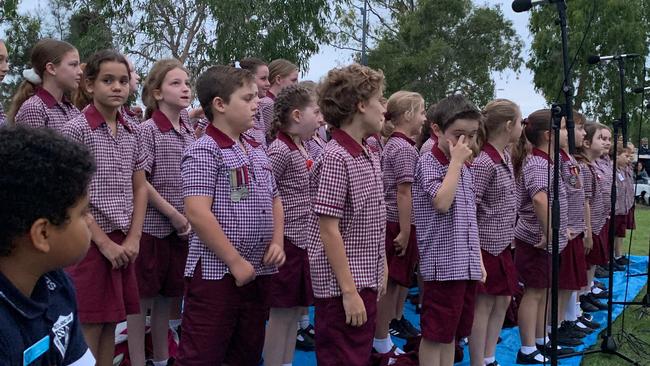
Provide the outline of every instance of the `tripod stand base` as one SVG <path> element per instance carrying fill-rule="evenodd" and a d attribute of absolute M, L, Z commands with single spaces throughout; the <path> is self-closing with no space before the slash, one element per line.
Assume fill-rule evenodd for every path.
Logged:
<path fill-rule="evenodd" d="M 615 355 L 633 365 L 640 365 L 638 362 L 617 351 L 618 347 L 613 337 L 611 336 L 605 335 L 601 344 L 601 352 L 605 354 L 610 354 Z"/>

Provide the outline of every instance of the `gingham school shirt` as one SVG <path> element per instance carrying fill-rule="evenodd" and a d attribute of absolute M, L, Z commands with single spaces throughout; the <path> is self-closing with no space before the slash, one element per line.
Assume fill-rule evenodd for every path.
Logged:
<path fill-rule="evenodd" d="M 194 134 L 187 122 L 181 115 L 179 131 L 175 130 L 170 120 L 160 111 L 156 110 L 150 119 L 137 126 L 142 140 L 142 145 L 147 157 L 144 169 L 147 175 L 147 179 L 157 192 L 179 212 L 184 214 L 180 167 L 180 163 L 184 151 L 194 139 Z M 147 208 L 143 228 L 143 232 L 162 239 L 175 231 L 175 230 L 168 218 L 157 210 L 153 205 L 149 204 Z"/>
<path fill-rule="evenodd" d="M 57 102 L 55 98 L 46 90 L 40 87 L 36 89 L 35 94 L 26 100 L 19 109 L 14 119 L 16 124 L 23 124 L 32 127 L 48 127 L 58 131 L 62 131 L 67 122 L 80 115 L 80 111 L 64 96 L 61 102 Z"/>
<path fill-rule="evenodd" d="M 381 137 L 378 133 L 373 135 L 369 136 L 365 139 L 366 144 L 370 147 L 370 151 L 374 153 L 377 153 L 380 158 L 384 147 L 385 146 L 383 146 Z"/>
<path fill-rule="evenodd" d="M 580 162 L 581 174 L 583 179 L 585 195 L 585 200 L 590 203 L 590 212 L 592 231 L 593 235 L 598 235 L 605 223 L 609 212 L 605 208 L 605 204 L 609 201 L 602 192 L 603 188 L 603 182 L 604 178 L 599 174 L 597 169 L 593 163 L 584 162 Z"/>
<path fill-rule="evenodd" d="M 210 122 L 207 118 L 203 117 L 197 120 L 195 126 L 195 133 L 198 135 L 202 135 L 205 131 Z"/>
<path fill-rule="evenodd" d="M 532 154 L 527 157 L 522 170 L 522 176 L 518 183 L 518 187 L 520 200 L 519 219 L 515 228 L 515 237 L 520 240 L 531 245 L 535 245 L 540 242 L 543 234 L 543 229 L 535 213 L 533 205 L 533 197 L 540 192 L 546 192 L 548 196 L 549 208 L 549 213 L 552 209 L 552 199 L 553 165 L 548 154 L 536 148 L 533 148 Z M 559 241 L 560 250 L 564 249 L 568 242 L 567 234 L 568 214 L 568 208 L 565 185 L 560 182 L 559 187 L 560 216 Z M 551 246 L 549 241 L 547 249 L 550 253 Z M 547 173 L 550 165 L 550 175 Z"/>
<path fill-rule="evenodd" d="M 250 262 L 258 276 L 276 273 L 277 267 L 262 265 L 262 259 L 273 236 L 273 200 L 278 194 L 270 163 L 261 145 L 250 139 L 242 138 L 241 141 L 246 151 L 213 125 L 209 124 L 204 135 L 191 144 L 186 150 L 181 161 L 181 176 L 184 197 L 197 196 L 213 197 L 212 212 L 231 243 L 243 258 Z M 190 246 L 184 275 L 188 277 L 193 276 L 197 263 L 201 261 L 202 278 L 206 280 L 219 280 L 229 272 L 227 265 L 211 250 L 203 243 L 197 234 L 190 239 Z"/>
<path fill-rule="evenodd" d="M 0 126 L 1 126 L 6 123 L 6 115 L 3 107 L 1 103 L 0 106 Z"/>
<path fill-rule="evenodd" d="M 454 199 L 447 213 L 436 212 L 432 201 L 436 197 L 449 168 L 449 160 L 438 147 L 434 146 L 431 151 L 421 155 L 416 166 L 413 194 L 417 241 L 420 259 L 420 271 L 425 281 L 480 280 L 482 276 L 480 248 L 476 216 L 475 194 L 473 188 L 472 176 L 468 166 L 463 164 Z"/>
<path fill-rule="evenodd" d="M 491 144 L 486 143 L 477 157 L 472 163 L 471 170 L 476 197 L 477 223 L 481 248 L 496 257 L 513 242 L 517 211 L 517 201 L 515 179 L 510 154 L 504 151 L 503 158 Z"/>
<path fill-rule="evenodd" d="M 629 211 L 632 206 L 632 202 L 630 202 L 630 189 L 634 189 L 634 186 L 629 184 L 632 179 L 633 178 L 629 175 L 629 171 L 626 167 L 621 169 L 617 169 L 616 174 L 616 185 L 617 189 L 616 208 L 616 215 L 625 215 Z"/>
<path fill-rule="evenodd" d="M 431 137 L 425 141 L 421 147 L 419 153 L 422 154 L 427 153 L 425 152 L 430 152 L 433 147 L 433 146 L 437 145 L 437 142 L 435 138 L 433 137 Z"/>
<path fill-rule="evenodd" d="M 343 241 L 350 268 L 357 290 L 367 288 L 378 289 L 382 282 L 384 273 L 386 212 L 383 194 L 383 187 L 379 159 L 364 146 L 360 145 L 341 129 L 333 129 L 332 136 L 319 160 L 314 164 L 310 181 L 310 191 L 313 208 L 308 227 L 308 251 L 313 290 L 315 298 L 330 298 L 340 296 L 341 290 L 325 253 L 319 230 L 319 215 L 332 216 L 340 219 L 339 228 Z"/>
<path fill-rule="evenodd" d="M 96 160 L 97 170 L 90 183 L 90 211 L 97 223 L 106 234 L 118 230 L 128 234 L 131 224 L 134 200 L 132 178 L 134 172 L 144 169 L 146 162 L 146 155 L 143 150 L 135 126 L 129 123 L 118 113 L 117 133 L 114 137 L 104 119 L 92 103 L 82 113 L 66 124 L 63 130 L 63 134 L 89 147 Z"/>
<path fill-rule="evenodd" d="M 284 235 L 296 246 L 305 249 L 307 245 L 307 236 L 305 230 L 311 210 L 311 204 L 309 194 L 309 176 L 313 161 L 310 156 L 304 156 L 291 138 L 281 131 L 276 139 L 272 142 L 267 151 L 283 206 L 284 212 Z"/>
<path fill-rule="evenodd" d="M 598 173 L 603 177 L 602 184 L 602 192 L 605 197 L 605 203 L 604 205 L 606 213 L 606 218 L 609 218 L 611 205 L 612 176 L 613 172 L 612 168 L 613 162 L 608 156 L 604 156 L 594 161 L 594 165 Z"/>
<path fill-rule="evenodd" d="M 310 139 L 304 142 L 304 144 L 308 151 L 311 158 L 315 161 L 318 159 L 324 150 L 326 142 L 319 137 L 321 136 L 315 136 Z"/>
<path fill-rule="evenodd" d="M 246 134 L 252 138 L 257 142 L 262 145 L 266 147 L 267 145 L 265 128 L 260 109 L 258 109 L 254 117 L 254 125 L 250 129 L 246 131 Z"/>
<path fill-rule="evenodd" d="M 585 204 L 585 199 L 583 179 L 581 173 L 581 167 L 573 156 L 567 154 L 564 150 L 560 150 L 561 160 L 561 171 L 562 183 L 565 187 L 567 197 L 568 211 L 568 228 L 573 232 L 577 234 L 583 233 L 586 229 L 585 214 L 584 208 Z"/>
<path fill-rule="evenodd" d="M 419 155 L 415 147 L 415 142 L 404 134 L 398 132 L 394 132 L 385 144 L 381 157 L 381 164 L 383 176 L 384 194 L 386 205 L 387 221 L 399 223 L 399 218 L 397 202 L 397 193 L 398 185 L 405 183 L 413 183 L 415 169 Z M 412 212 L 411 219 L 411 223 L 414 224 L 414 215 Z"/>
<path fill-rule="evenodd" d="M 635 182 L 633 176 L 633 171 L 631 166 L 627 166 L 624 170 L 626 179 L 626 192 L 627 194 L 625 198 L 626 205 L 625 205 L 627 212 L 634 206 L 635 202 Z"/>
<path fill-rule="evenodd" d="M 274 118 L 274 105 L 276 97 L 272 92 L 268 91 L 265 97 L 260 99 L 258 107 L 260 118 L 256 119 L 256 128 L 262 131 L 265 137 L 270 129 Z"/>

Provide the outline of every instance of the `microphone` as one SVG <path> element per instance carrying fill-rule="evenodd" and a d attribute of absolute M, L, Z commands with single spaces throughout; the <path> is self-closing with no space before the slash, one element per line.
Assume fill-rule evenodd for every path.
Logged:
<path fill-rule="evenodd" d="M 538 5 L 542 5 L 546 3 L 556 3 L 565 0 L 513 0 L 512 7 L 513 11 L 518 13 L 528 11 L 533 7 Z"/>
<path fill-rule="evenodd" d="M 650 87 L 637 87 L 633 89 L 633 91 L 634 93 L 639 94 L 643 93 L 645 91 L 650 91 Z"/>
<path fill-rule="evenodd" d="M 602 61 L 617 60 L 631 58 L 639 57 L 640 55 L 635 53 L 631 53 L 629 54 L 622 54 L 618 55 L 606 56 L 590 55 L 587 60 L 588 64 L 593 65 L 598 63 Z"/>

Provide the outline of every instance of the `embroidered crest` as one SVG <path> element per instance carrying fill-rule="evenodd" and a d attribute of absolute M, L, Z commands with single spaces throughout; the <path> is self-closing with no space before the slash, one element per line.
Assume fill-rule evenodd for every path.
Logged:
<path fill-rule="evenodd" d="M 69 343 L 70 337 L 70 330 L 72 323 L 74 319 L 74 315 L 71 311 L 71 313 L 65 316 L 60 316 L 54 324 L 52 328 L 53 338 L 53 342 L 57 349 L 61 355 L 62 359 L 65 358 L 65 353 L 67 349 Z"/>

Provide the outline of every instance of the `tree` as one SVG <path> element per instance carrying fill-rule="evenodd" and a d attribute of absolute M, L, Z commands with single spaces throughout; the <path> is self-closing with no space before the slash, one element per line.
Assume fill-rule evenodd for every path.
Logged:
<path fill-rule="evenodd" d="M 434 102 L 454 92 L 461 92 L 467 95 L 477 104 L 483 105 L 494 97 L 494 84 L 491 74 L 511 68 L 517 70 L 522 63 L 520 52 L 522 42 L 514 30 L 511 22 L 505 18 L 499 7 L 477 7 L 469 0 L 419 0 L 412 9 L 393 16 L 396 20 L 394 31 L 386 31 L 375 47 L 369 53 L 369 66 L 384 70 L 387 80 L 387 92 L 391 93 L 402 89 L 416 91 L 422 94 L 429 103 Z"/>
<path fill-rule="evenodd" d="M 569 53 L 576 59 L 572 69 L 573 85 L 575 89 L 575 107 L 604 122 L 609 123 L 620 114 L 620 93 L 618 69 L 616 65 L 588 65 L 586 59 L 590 54 L 612 55 L 622 53 L 640 53 L 643 57 L 626 62 L 627 102 L 630 110 L 640 104 L 640 96 L 629 93 L 630 88 L 642 84 L 643 59 L 649 54 L 648 41 L 650 34 L 650 0 L 605 1 L 589 0 L 574 0 L 568 5 L 569 43 Z M 530 61 L 526 64 L 534 73 L 535 88 L 542 93 L 549 102 L 556 100 L 560 94 L 563 78 L 562 69 L 557 65 L 562 65 L 562 58 L 559 28 L 556 24 L 557 12 L 553 6 L 536 8 L 531 15 L 529 27 L 533 37 Z M 638 129 L 638 118 L 634 117 L 629 130 L 631 136 L 636 136 Z M 584 37 L 584 42 L 581 49 L 580 44 Z M 587 30 L 590 19 L 592 25 Z M 639 113 L 636 109 L 633 115 Z"/>
<path fill-rule="evenodd" d="M 18 7 L 19 0 L 2 0 L 0 3 L 0 24 L 10 20 L 16 16 L 17 7 Z"/>

